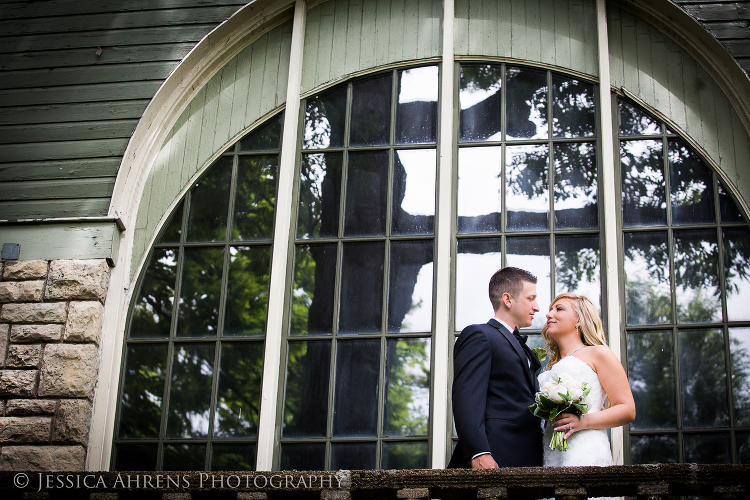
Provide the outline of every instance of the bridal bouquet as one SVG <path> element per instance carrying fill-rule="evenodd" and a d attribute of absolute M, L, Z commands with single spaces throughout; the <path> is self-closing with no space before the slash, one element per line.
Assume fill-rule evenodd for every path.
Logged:
<path fill-rule="evenodd" d="M 557 416 L 563 413 L 575 414 L 579 417 L 587 412 L 587 405 L 581 401 L 591 392 L 586 383 L 582 383 L 565 373 L 559 375 L 553 375 L 551 380 L 547 381 L 535 395 L 535 403 L 528 408 L 536 416 L 553 423 Z M 567 451 L 569 447 L 564 437 L 566 431 L 555 431 L 549 444 L 549 449 Z"/>

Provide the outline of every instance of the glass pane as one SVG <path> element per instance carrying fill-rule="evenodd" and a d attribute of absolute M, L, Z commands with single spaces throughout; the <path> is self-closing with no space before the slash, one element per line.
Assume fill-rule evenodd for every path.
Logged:
<path fill-rule="evenodd" d="M 115 463 L 111 470 L 116 471 L 130 471 L 157 470 L 157 462 L 158 444 L 119 444 L 114 446 L 116 447 L 116 456 Z"/>
<path fill-rule="evenodd" d="M 175 344 L 174 349 L 168 410 L 167 430 L 166 437 L 187 438 L 194 437 L 198 438 L 207 437 L 209 424 L 209 412 L 214 365 L 215 343 L 207 343 L 193 344 L 183 343 Z"/>
<path fill-rule="evenodd" d="M 278 156 L 260 156 L 244 157 L 240 156 L 238 160 L 238 172 L 232 234 L 233 240 L 248 240 L 269 239 L 273 238 L 274 216 L 276 200 L 278 165 Z"/>
<path fill-rule="evenodd" d="M 190 192 L 190 207 L 187 225 L 186 241 L 192 242 L 213 241 L 223 241 L 226 237 L 227 215 L 229 204 L 229 194 L 232 170 L 233 156 L 220 158 L 210 169 L 207 174 L 194 184 Z"/>
<path fill-rule="evenodd" d="M 661 127 L 660 123 L 645 113 L 620 99 L 618 101 L 620 121 L 619 132 L 621 136 L 656 135 L 661 134 Z"/>
<path fill-rule="evenodd" d="M 158 243 L 177 243 L 180 241 L 183 215 L 183 207 L 184 203 L 180 202 L 174 211 L 169 222 L 168 222 Z"/>
<path fill-rule="evenodd" d="M 385 229 L 388 187 L 388 151 L 379 151 L 377 152 L 351 153 L 349 157 L 349 166 L 347 175 L 345 227 L 345 236 L 368 236 L 385 234 Z"/>
<path fill-rule="evenodd" d="M 426 150 L 404 150 L 396 151 L 394 157 L 393 190 L 393 219 L 392 234 L 396 235 L 411 234 L 434 234 L 434 221 L 436 196 L 436 152 L 433 148 Z"/>
<path fill-rule="evenodd" d="M 738 432 L 734 435 L 736 436 L 737 463 L 742 464 L 750 464 L 750 432 Z"/>
<path fill-rule="evenodd" d="M 626 277 L 626 313 L 628 325 L 653 324 L 671 323 L 671 298 L 669 268 L 669 258 L 667 244 L 667 234 L 663 232 L 650 232 L 648 233 L 625 233 L 624 238 L 624 269 Z"/>
<path fill-rule="evenodd" d="M 750 310 L 747 306 L 750 302 L 750 233 L 747 229 L 723 229 L 724 268 L 726 287 L 727 321 L 742 321 L 750 319 Z"/>
<path fill-rule="evenodd" d="M 635 332 L 627 332 L 628 377 L 636 406 L 636 420 L 630 424 L 631 430 L 658 429 L 677 429 L 676 396 L 672 331 Z"/>
<path fill-rule="evenodd" d="M 167 344 L 136 344 L 127 346 L 121 401 L 121 410 L 118 438 L 155 438 L 159 437 L 163 395 L 166 376 Z"/>
<path fill-rule="evenodd" d="M 680 140 L 669 139 L 668 144 L 668 152 L 670 172 L 670 188 L 673 224 L 686 224 L 709 223 L 715 222 L 713 181 L 711 172 L 696 153 L 692 151 Z"/>
<path fill-rule="evenodd" d="M 177 260 L 177 249 L 167 249 L 155 248 L 152 254 L 142 280 L 138 296 L 133 307 L 130 326 L 130 338 L 165 338 L 169 336 L 174 300 Z"/>
<path fill-rule="evenodd" d="M 684 445 L 685 463 L 711 464 L 718 463 L 731 463 L 730 452 L 730 437 L 729 433 L 712 433 L 710 434 L 684 434 L 683 439 Z"/>
<path fill-rule="evenodd" d="M 527 69 L 513 68 L 508 68 L 506 76 L 507 94 L 507 106 L 506 115 L 507 119 L 506 138 L 511 139 L 535 139 L 548 137 L 547 103 L 548 99 L 547 72 Z"/>
<path fill-rule="evenodd" d="M 396 130 L 396 144 L 429 143 L 436 143 L 438 89 L 439 85 L 437 65 L 398 71 L 398 96 Z"/>
<path fill-rule="evenodd" d="M 591 84 L 553 74 L 552 78 L 553 104 L 552 108 L 553 117 L 552 121 L 554 137 L 590 137 L 595 135 L 595 107 L 594 88 Z"/>
<path fill-rule="evenodd" d="M 354 442 L 352 443 L 333 443 L 331 446 L 331 470 L 337 470 L 376 469 L 376 443 L 368 443 Z"/>
<path fill-rule="evenodd" d="M 280 466 L 281 470 L 325 470 L 325 455 L 326 443 L 298 444 L 290 444 L 286 443 L 281 445 Z"/>
<path fill-rule="evenodd" d="M 205 470 L 206 448 L 206 444 L 175 444 L 173 445 L 164 445 L 164 457 L 162 470 L 167 471 L 178 471 Z"/>
<path fill-rule="evenodd" d="M 383 442 L 382 447 L 382 464 L 381 469 L 385 470 L 400 469 L 424 469 L 429 468 L 428 458 L 429 456 L 427 442 L 421 441 L 413 441 L 411 442 Z"/>
<path fill-rule="evenodd" d="M 419 339 L 388 339 L 386 346 L 386 395 L 383 434 L 387 436 L 400 436 L 427 435 L 429 431 L 430 369 L 431 339 L 427 338 Z"/>
<path fill-rule="evenodd" d="M 371 243 L 352 243 L 344 244 L 343 252 L 339 328 L 339 333 L 377 333 L 381 331 L 381 319 L 383 291 L 385 246 L 384 242 L 375 242 Z"/>
<path fill-rule="evenodd" d="M 225 314 L 223 330 L 223 336 L 246 335 L 264 335 L 266 326 L 271 250 L 268 246 L 254 246 L 252 247 L 229 247 L 230 260 L 227 283 L 227 292 L 225 300 Z"/>
<path fill-rule="evenodd" d="M 380 365 L 380 339 L 341 341 L 337 343 L 336 364 L 335 397 L 333 413 L 333 435 L 337 437 L 350 437 L 377 436 L 378 404 L 379 393 L 378 388 Z"/>
<path fill-rule="evenodd" d="M 538 237 L 506 238 L 506 265 L 520 268 L 532 272 L 537 278 L 536 288 L 537 292 L 537 303 L 545 305 L 551 303 L 550 254 L 550 241 L 548 236 Z M 530 329 L 541 329 L 547 321 L 544 311 L 535 315 Z M 484 287 L 488 289 L 489 279 Z"/>
<path fill-rule="evenodd" d="M 430 332 L 432 328 L 433 266 L 433 240 L 408 242 L 396 241 L 391 243 L 391 248 L 387 327 L 389 333 L 402 332 Z"/>
<path fill-rule="evenodd" d="M 570 228 L 593 229 L 598 228 L 597 179 L 597 163 L 595 146 L 591 143 L 571 143 L 567 144 L 555 144 L 554 149 L 555 180 L 554 189 L 555 227 L 559 229 Z"/>
<path fill-rule="evenodd" d="M 325 245 L 295 246 L 295 271 L 292 296 L 291 324 L 290 328 L 291 334 L 332 334 L 333 322 L 333 309 L 336 270 L 337 248 L 336 244 L 323 244 Z"/>
<path fill-rule="evenodd" d="M 677 321 L 683 323 L 706 323 L 720 321 L 722 317 L 721 302 L 721 293 L 718 275 L 718 247 L 715 230 L 693 231 L 674 231 L 675 263 L 675 295 L 677 310 Z"/>
<path fill-rule="evenodd" d="M 727 385 L 723 335 L 719 328 L 709 330 L 679 330 L 678 336 L 680 363 L 680 377 L 682 400 L 683 427 L 716 427 L 729 425 L 729 414 L 727 402 Z"/>
<path fill-rule="evenodd" d="M 634 465 L 643 464 L 676 463 L 679 461 L 677 435 L 651 435 L 647 436 L 631 436 L 631 463 Z"/>
<path fill-rule="evenodd" d="M 298 216 L 297 238 L 335 237 L 338 235 L 341 188 L 341 178 L 343 153 L 327 153 L 303 155 L 302 159 L 300 177 L 300 196 Z"/>
<path fill-rule="evenodd" d="M 502 70 L 501 65 L 462 65 L 460 71 L 460 83 L 459 98 L 460 104 L 459 142 L 491 140 L 501 140 Z"/>
<path fill-rule="evenodd" d="M 283 437 L 325 437 L 328 409 L 328 397 L 330 370 L 330 358 L 331 344 L 327 341 L 312 341 L 308 342 L 289 342 L 284 408 Z"/>
<path fill-rule="evenodd" d="M 280 146 L 283 129 L 283 118 L 284 114 L 280 113 L 267 121 L 266 123 L 243 138 L 240 142 L 240 151 L 256 151 L 279 150 Z"/>
<path fill-rule="evenodd" d="M 341 85 L 322 94 L 306 99 L 305 128 L 303 143 L 303 149 L 312 149 L 334 147 L 342 147 L 344 143 L 344 135 L 346 104 L 347 85 Z"/>
<path fill-rule="evenodd" d="M 458 180 L 458 233 L 469 233 L 496 232 L 501 231 L 502 217 L 502 164 L 501 147 L 487 147 L 483 148 L 460 148 L 458 158 L 459 169 Z"/>
<path fill-rule="evenodd" d="M 460 331 L 469 324 L 484 323 L 495 315 L 489 297 L 489 282 L 492 275 L 502 267 L 501 238 L 487 238 L 485 239 L 460 239 L 457 243 L 456 272 L 456 285 L 455 330 Z"/>
<path fill-rule="evenodd" d="M 251 471 L 255 470 L 256 454 L 256 444 L 212 444 L 211 470 L 218 471 L 235 471 L 246 470 Z M 231 487 L 235 487 L 235 478 L 231 478 Z M 230 484 L 230 479 L 227 477 L 227 484 Z"/>
<path fill-rule="evenodd" d="M 222 343 L 216 408 L 213 433 L 215 437 L 223 437 L 232 438 L 257 436 L 264 349 L 264 344 L 260 342 L 244 342 L 242 343 Z"/>
<path fill-rule="evenodd" d="M 219 305 L 224 255 L 224 247 L 208 247 L 206 248 L 185 248 L 178 314 L 177 337 L 189 336 L 215 336 L 218 327 Z"/>
<path fill-rule="evenodd" d="M 731 368 L 732 392 L 733 397 L 735 425 L 744 426 L 750 425 L 750 328 L 729 328 L 728 333 L 729 333 Z"/>
<path fill-rule="evenodd" d="M 555 295 L 566 292 L 574 293 L 586 296 L 600 309 L 601 299 L 600 262 L 600 244 L 598 235 L 580 235 L 576 236 L 555 236 Z"/>
<path fill-rule="evenodd" d="M 739 223 L 744 222 L 743 218 L 733 199 L 729 195 L 728 191 L 720 181 L 718 184 L 719 201 L 721 220 L 722 223 L 732 223 L 736 222 Z"/>
<path fill-rule="evenodd" d="M 543 230 L 549 228 L 549 185 L 548 181 L 549 169 L 549 146 L 526 145 L 506 147 L 506 169 L 507 187 L 506 196 L 507 230 Z"/>
<path fill-rule="evenodd" d="M 666 204 L 662 141 L 657 140 L 622 142 L 620 147 L 622 182 L 622 198 L 623 226 L 643 226 L 662 225 L 666 224 Z"/>
<path fill-rule="evenodd" d="M 392 75 L 390 72 L 382 76 L 361 81 L 352 84 L 351 126 L 350 145 L 355 146 L 377 145 L 388 144 L 389 139 L 391 111 Z"/>

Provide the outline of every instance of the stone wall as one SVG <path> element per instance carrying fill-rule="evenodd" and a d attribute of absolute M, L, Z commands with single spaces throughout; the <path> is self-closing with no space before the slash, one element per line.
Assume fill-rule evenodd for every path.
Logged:
<path fill-rule="evenodd" d="M 0 470 L 84 470 L 94 391 L 97 381 L 103 308 L 109 283 L 109 268 L 104 260 L 10 261 L 0 265 Z"/>

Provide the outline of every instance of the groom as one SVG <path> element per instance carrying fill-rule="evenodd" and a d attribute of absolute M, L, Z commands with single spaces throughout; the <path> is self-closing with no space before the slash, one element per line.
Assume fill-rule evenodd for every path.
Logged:
<path fill-rule="evenodd" d="M 538 385 L 535 375 L 540 366 L 538 359 L 526 345 L 526 336 L 517 335 L 518 328 L 530 326 L 539 307 L 536 301 L 536 277 L 527 271 L 512 267 L 506 267 L 496 272 L 489 282 L 489 295 L 496 315 L 486 324 L 470 325 L 462 331 L 454 346 L 454 376 L 452 398 L 455 425 L 459 440 L 448 467 L 473 469 L 527 466 L 543 466 L 541 421 L 529 411 L 529 405 L 533 404 Z"/>

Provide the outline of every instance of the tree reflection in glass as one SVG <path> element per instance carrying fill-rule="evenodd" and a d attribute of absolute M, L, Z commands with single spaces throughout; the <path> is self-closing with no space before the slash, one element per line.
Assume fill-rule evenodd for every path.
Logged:
<path fill-rule="evenodd" d="M 672 210 L 672 224 L 684 224 L 715 223 L 714 202 L 713 177 L 707 166 L 703 162 L 698 155 L 691 150 L 681 140 L 669 139 L 668 144 L 668 152 L 670 176 L 670 190 Z"/>
<path fill-rule="evenodd" d="M 716 427 L 729 425 L 726 371 L 723 334 L 719 328 L 709 330 L 679 330 L 678 337 L 680 364 L 680 382 L 681 386 L 683 427 Z"/>
<path fill-rule="evenodd" d="M 398 75 L 396 125 L 396 144 L 434 143 L 436 141 L 438 88 L 438 66 L 427 66 L 399 71 Z"/>
<path fill-rule="evenodd" d="M 158 242 L 159 243 L 179 243 L 181 238 L 184 202 L 182 200 L 177 206 L 171 216 L 170 220 L 166 225 L 162 235 Z"/>
<path fill-rule="evenodd" d="M 722 182 L 718 182 L 718 196 L 719 200 L 721 223 L 742 223 L 744 220 L 740 211 L 724 186 Z"/>
<path fill-rule="evenodd" d="M 385 441 L 382 446 L 382 462 L 381 469 L 387 470 L 396 469 L 422 469 L 429 468 L 428 457 L 428 443 L 424 441 L 394 442 Z"/>
<path fill-rule="evenodd" d="M 724 270 L 726 283 L 726 294 L 727 316 L 729 321 L 741 321 L 750 320 L 750 310 L 747 306 L 750 302 L 750 231 L 745 228 L 730 229 L 723 229 Z"/>
<path fill-rule="evenodd" d="M 721 302 L 721 293 L 718 275 L 718 245 L 716 239 L 716 230 L 703 230 L 674 231 L 674 246 L 675 250 L 674 261 L 675 284 L 676 290 L 675 296 L 677 309 L 677 321 L 683 323 L 708 323 L 718 321 L 722 319 Z"/>
<path fill-rule="evenodd" d="M 742 464 L 750 464 L 750 432 L 736 432 L 735 435 L 736 441 L 737 459 L 737 463 Z"/>
<path fill-rule="evenodd" d="M 270 119 L 264 124 L 245 137 L 240 142 L 240 151 L 271 151 L 280 149 L 283 126 L 284 113 L 279 113 Z"/>
<path fill-rule="evenodd" d="M 351 122 L 350 146 L 367 146 L 388 144 L 389 138 L 391 111 L 392 73 L 356 82 L 352 86 Z"/>
<path fill-rule="evenodd" d="M 262 342 L 250 342 L 234 343 L 224 342 L 221 346 L 221 357 L 216 407 L 213 432 L 214 437 L 224 437 L 228 438 L 243 437 L 256 437 L 258 424 L 264 347 Z"/>
<path fill-rule="evenodd" d="M 661 124 L 645 113 L 624 101 L 621 97 L 618 101 L 620 122 L 619 134 L 623 136 L 657 135 L 661 134 Z"/>
<path fill-rule="evenodd" d="M 354 437 L 377 436 L 379 381 L 381 349 L 381 342 L 378 338 L 369 340 L 341 341 L 337 343 L 336 362 L 336 372 L 333 417 L 333 437 Z"/>
<path fill-rule="evenodd" d="M 186 241 L 197 242 L 224 241 L 226 237 L 228 209 L 233 157 L 224 157 L 220 158 L 199 181 L 194 184 L 190 193 L 190 207 L 187 224 Z"/>
<path fill-rule="evenodd" d="M 327 341 L 304 341 L 302 342 L 289 342 L 286 378 L 283 425 L 283 437 L 325 437 L 328 411 L 328 398 L 330 371 L 331 343 Z"/>
<path fill-rule="evenodd" d="M 325 465 L 326 443 L 284 443 L 281 445 L 280 460 L 280 466 L 281 470 L 325 470 Z"/>
<path fill-rule="evenodd" d="M 596 150 L 593 143 L 559 143 L 554 145 L 554 164 L 555 168 L 554 197 L 554 209 L 555 225 L 556 229 L 570 228 L 593 229 L 598 228 L 597 179 L 597 169 Z"/>
<path fill-rule="evenodd" d="M 537 301 L 544 312 L 539 313 L 535 315 L 530 328 L 535 329 L 541 329 L 546 322 L 545 314 L 548 305 L 551 301 L 550 256 L 550 241 L 548 236 L 540 237 L 515 237 L 506 239 L 506 265 L 528 270 L 537 277 L 536 289 L 537 293 Z M 489 278 L 484 286 L 486 290 L 488 286 Z"/>
<path fill-rule="evenodd" d="M 303 149 L 313 149 L 333 147 L 342 147 L 344 143 L 344 136 L 346 97 L 347 90 L 346 86 L 339 86 L 322 94 L 306 99 L 303 145 Z"/>
<path fill-rule="evenodd" d="M 269 239 L 273 238 L 274 217 L 276 198 L 278 167 L 278 155 L 272 156 L 255 156 L 239 157 L 238 164 L 238 171 L 232 233 L 232 240 L 250 240 Z"/>
<path fill-rule="evenodd" d="M 590 137 L 595 135 L 595 109 L 594 88 L 591 84 L 553 74 L 552 79 L 552 90 L 553 94 L 552 115 L 553 136 L 557 138 Z"/>
<path fill-rule="evenodd" d="M 433 240 L 424 240 L 422 241 L 395 241 L 391 243 L 387 328 L 389 333 L 402 332 L 430 332 L 432 328 L 433 266 Z"/>
<path fill-rule="evenodd" d="M 298 216 L 297 237 L 302 238 L 334 237 L 338 236 L 343 153 L 338 153 L 303 154 L 300 173 L 300 192 Z"/>
<path fill-rule="evenodd" d="M 703 464 L 731 463 L 730 448 L 730 437 L 729 433 L 711 433 L 687 434 L 683 435 L 685 462 Z"/>
<path fill-rule="evenodd" d="M 626 295 L 626 316 L 628 325 L 641 325 L 670 323 L 672 318 L 671 311 L 671 298 L 669 268 L 669 256 L 667 246 L 667 234 L 663 232 L 650 232 L 646 233 L 624 233 L 624 269 L 626 277 L 625 291 Z"/>
<path fill-rule="evenodd" d="M 421 149 L 419 150 L 396 150 L 394 156 L 393 189 L 392 224 L 392 234 L 396 235 L 417 234 L 434 234 L 434 222 L 436 195 L 435 185 L 436 181 L 436 149 Z"/>
<path fill-rule="evenodd" d="M 346 243 L 343 250 L 339 326 L 339 332 L 343 334 L 370 333 L 379 333 L 381 329 L 381 320 L 383 294 L 385 243 L 381 241 L 362 243 Z"/>
<path fill-rule="evenodd" d="M 388 187 L 388 152 L 384 151 L 370 152 L 350 153 L 347 174 L 345 228 L 345 236 L 372 236 L 385 234 Z"/>
<path fill-rule="evenodd" d="M 182 337 L 190 336 L 195 337 L 216 336 L 218 322 L 219 304 L 224 256 L 224 247 L 200 247 L 198 248 L 185 248 L 182 273 L 182 278 L 178 311 L 177 336 Z"/>
<path fill-rule="evenodd" d="M 544 230 L 549 228 L 549 148 L 545 145 L 524 145 L 506 147 L 506 180 L 507 184 L 506 193 L 507 230 Z"/>
<path fill-rule="evenodd" d="M 166 378 L 167 344 L 135 344 L 127 347 L 121 398 L 121 410 L 118 437 L 123 438 L 159 438 L 164 383 Z"/>
<path fill-rule="evenodd" d="M 331 334 L 333 327 L 335 277 L 337 248 L 336 243 L 305 246 L 299 245 L 295 247 L 295 270 L 292 294 L 291 326 L 290 331 L 292 335 L 308 334 Z"/>
<path fill-rule="evenodd" d="M 206 451 L 207 447 L 205 444 L 172 444 L 168 445 L 164 445 L 164 453 L 162 470 L 167 471 L 180 471 L 205 470 Z"/>
<path fill-rule="evenodd" d="M 620 148 L 622 181 L 622 197 L 623 225 L 627 227 L 632 226 L 649 226 L 666 224 L 666 201 L 662 141 L 658 140 L 622 141 Z"/>
<path fill-rule="evenodd" d="M 601 287 L 600 272 L 600 244 L 598 235 L 575 235 L 565 236 L 555 235 L 555 294 L 569 292 L 586 296 L 596 305 L 600 308 Z"/>
<path fill-rule="evenodd" d="M 172 366 L 166 437 L 178 438 L 205 438 L 208 434 L 212 378 L 213 380 L 215 343 L 183 343 L 175 344 Z"/>
<path fill-rule="evenodd" d="M 506 105 L 506 120 L 507 124 L 506 133 L 507 139 L 539 139 L 548 137 L 547 105 L 548 99 L 547 73 L 543 71 L 510 67 L 506 71 L 507 98 Z"/>
<path fill-rule="evenodd" d="M 223 336 L 248 335 L 264 335 L 266 326 L 271 250 L 269 246 L 253 246 L 249 247 L 229 247 L 230 259 L 227 283 L 227 291 L 225 299 L 225 311 L 223 331 Z"/>
<path fill-rule="evenodd" d="M 376 468 L 376 442 L 352 442 L 350 443 L 333 443 L 331 446 L 331 470 L 364 470 Z"/>
<path fill-rule="evenodd" d="M 746 426 L 750 425 L 750 328 L 745 327 L 728 328 L 730 347 L 731 377 L 735 424 L 741 426 Z"/>
<path fill-rule="evenodd" d="M 459 97 L 460 106 L 459 127 L 459 142 L 480 141 L 488 140 L 493 141 L 502 139 L 501 125 L 502 87 L 502 65 L 461 65 Z"/>
<path fill-rule="evenodd" d="M 174 300 L 177 260 L 177 249 L 165 248 L 154 249 L 142 281 L 138 296 L 133 307 L 130 326 L 130 338 L 165 338 L 169 336 Z"/>
<path fill-rule="evenodd" d="M 430 368 L 431 338 L 412 338 L 410 339 L 388 339 L 386 345 L 386 396 L 383 435 L 388 436 L 428 435 L 429 431 Z"/>
<path fill-rule="evenodd" d="M 158 450 L 158 444 L 117 444 L 115 447 L 115 456 L 114 465 L 111 470 L 116 471 L 129 471 L 158 470 L 157 460 Z"/>
<path fill-rule="evenodd" d="M 212 446 L 211 463 L 211 470 L 216 471 L 234 471 L 247 470 L 251 471 L 255 470 L 256 452 L 256 444 L 218 444 L 214 443 Z"/>
<path fill-rule="evenodd" d="M 678 439 L 676 434 L 674 435 L 655 435 L 631 436 L 631 464 L 635 465 L 642 464 L 675 463 L 679 462 L 678 447 Z"/>
<path fill-rule="evenodd" d="M 483 239 L 459 239 L 457 243 L 456 268 L 456 283 L 455 330 L 460 331 L 469 324 L 485 322 L 495 314 L 488 296 L 488 286 L 491 276 L 502 267 L 501 238 L 485 238 Z"/>
<path fill-rule="evenodd" d="M 460 148 L 458 155 L 458 195 L 457 212 L 458 220 L 457 229 L 459 233 L 499 232 L 502 227 L 502 164 L 501 147 L 482 147 Z"/>
<path fill-rule="evenodd" d="M 658 429 L 677 429 L 676 396 L 673 341 L 671 329 L 662 331 L 627 332 L 627 349 L 628 377 L 636 406 L 636 419 L 630 426 L 631 430 Z"/>

